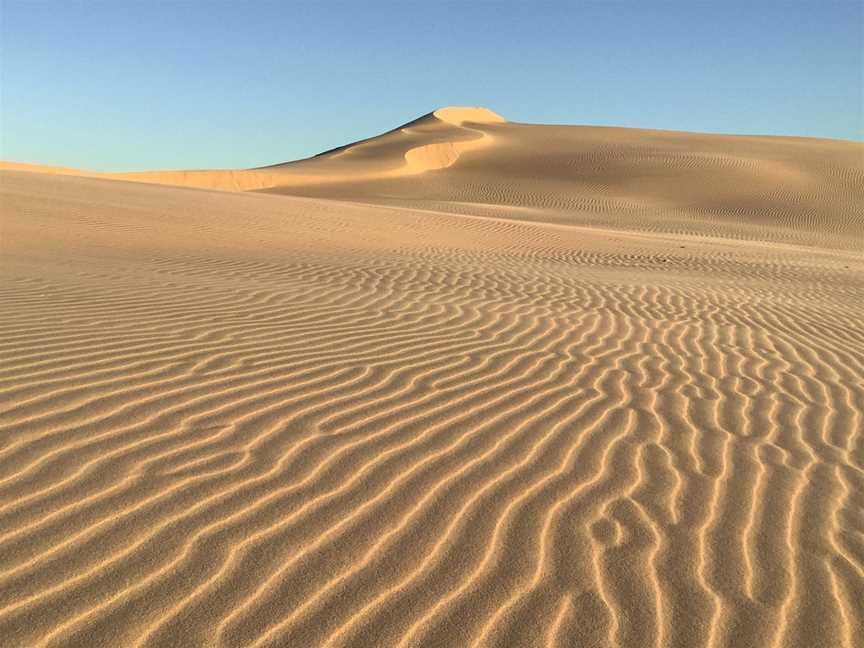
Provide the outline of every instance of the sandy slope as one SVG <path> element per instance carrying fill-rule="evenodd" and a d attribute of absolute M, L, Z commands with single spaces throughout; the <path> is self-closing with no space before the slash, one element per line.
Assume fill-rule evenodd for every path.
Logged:
<path fill-rule="evenodd" d="M 864 628 L 864 149 L 860 144 L 791 138 L 733 137 L 619 129 L 518 125 L 486 112 L 446 110 L 381 136 L 304 161 L 248 172 L 224 172 L 268 182 L 213 180 L 211 187 L 268 191 L 233 193 L 49 173 L 0 173 L 0 265 L 0 645 L 19 646 L 798 646 L 859 647 Z M 195 174 L 146 178 L 182 184 Z"/>
<path fill-rule="evenodd" d="M 0 170 L 23 171 L 192 187 L 232 191 L 247 191 L 294 187 L 303 188 L 314 186 L 387 180 L 444 168 L 454 164 L 461 153 L 482 148 L 490 143 L 491 136 L 469 125 L 475 120 L 485 124 L 503 123 L 504 119 L 487 109 L 450 107 L 437 110 L 385 134 L 323 153 L 308 159 L 255 169 L 245 169 L 103 173 L 23 163 L 0 161 Z"/>

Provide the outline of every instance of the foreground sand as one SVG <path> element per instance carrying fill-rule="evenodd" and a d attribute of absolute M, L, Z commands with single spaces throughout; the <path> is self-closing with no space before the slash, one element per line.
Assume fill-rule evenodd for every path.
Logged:
<path fill-rule="evenodd" d="M 726 137 L 618 129 L 524 126 L 459 111 L 423 118 L 387 135 L 302 162 L 222 177 L 270 179 L 209 183 L 235 193 L 17 170 L 2 172 L 0 292 L 0 645 L 9 646 L 749 646 L 860 647 L 864 626 L 864 151 L 861 144 L 789 138 Z M 158 180 L 189 184 L 183 175 Z"/>

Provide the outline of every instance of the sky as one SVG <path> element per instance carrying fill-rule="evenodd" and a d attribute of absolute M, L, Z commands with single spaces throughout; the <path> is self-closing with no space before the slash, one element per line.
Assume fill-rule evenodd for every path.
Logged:
<path fill-rule="evenodd" d="M 864 139 L 864 0 L 709 1 L 705 0 L 563 1 L 376 1 L 110 0 L 0 0 L 0 159 L 109 171 L 187 168 L 244 168 L 297 159 L 385 131 L 444 105 L 480 105 L 518 122 L 604 125 L 696 131 Z"/>

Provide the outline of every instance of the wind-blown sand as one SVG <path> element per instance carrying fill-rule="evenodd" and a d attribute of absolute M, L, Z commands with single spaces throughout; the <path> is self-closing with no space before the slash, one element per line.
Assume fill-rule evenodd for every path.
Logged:
<path fill-rule="evenodd" d="M 255 170 L 106 175 L 6 164 L 0 178 L 0 278 L 0 646 L 385 646 L 861 647 L 864 616 L 864 144 L 800 138 L 724 136 L 611 128 L 522 125 L 480 109 L 444 109 L 389 133 L 298 162 Z"/>

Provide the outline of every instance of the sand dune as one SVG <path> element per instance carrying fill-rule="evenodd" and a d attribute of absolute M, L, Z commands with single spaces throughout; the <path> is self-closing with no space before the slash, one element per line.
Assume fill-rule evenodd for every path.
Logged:
<path fill-rule="evenodd" d="M 0 175 L 0 252 L 0 646 L 612 646 L 857 647 L 864 628 L 864 145 L 838 141 L 514 124 L 482 108 L 439 110 L 388 133 L 302 161 L 247 171 L 99 175 L 7 164 Z"/>
<path fill-rule="evenodd" d="M 504 119 L 488 109 L 480 108 L 448 107 L 435 111 L 382 135 L 336 149 L 308 159 L 254 169 L 195 170 L 105 173 L 6 161 L 0 163 L 0 170 L 21 171 L 183 186 L 229 191 L 249 191 L 266 189 L 326 185 L 339 183 L 388 179 L 414 175 L 451 166 L 462 152 L 481 148 L 491 140 L 487 133 L 469 126 L 473 123 L 483 124 L 504 123 Z"/>

